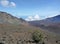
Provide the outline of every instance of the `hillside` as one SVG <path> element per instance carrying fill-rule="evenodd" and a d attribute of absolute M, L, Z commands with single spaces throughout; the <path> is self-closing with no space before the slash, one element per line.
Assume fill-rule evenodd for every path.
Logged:
<path fill-rule="evenodd" d="M 60 15 L 55 16 L 50 18 L 47 18 L 43 20 L 35 21 L 30 21 L 29 23 L 34 26 L 42 28 L 45 30 L 46 30 L 60 34 Z"/>
<path fill-rule="evenodd" d="M 3 44 L 1 43 L 6 44 L 37 44 L 31 41 L 33 41 L 32 37 L 32 33 L 37 30 L 41 32 L 39 33 L 42 33 L 44 38 L 44 43 L 47 44 L 60 44 L 60 35 L 55 34 L 47 31 L 45 31 L 41 29 L 36 27 L 30 26 L 18 25 L 20 26 L 12 25 L 8 25 L 0 24 L 0 43 Z"/>
<path fill-rule="evenodd" d="M 0 12 L 0 44 L 35 44 L 37 43 L 33 42 L 32 35 L 33 32 L 38 31 L 43 35 L 43 40 L 44 44 L 60 44 L 60 35 L 54 33 L 41 29 L 42 28 L 32 26 L 27 23 L 24 19 L 20 18 L 20 19 L 13 16 L 5 12 Z M 39 44 L 40 44 L 40 43 L 39 42 Z M 43 44 L 43 43 L 42 42 L 42 44 Z"/>
<path fill-rule="evenodd" d="M 13 24 L 17 25 L 22 24 L 27 22 L 21 18 L 19 18 L 12 16 L 12 15 L 5 12 L 1 12 L 0 10 L 0 24 Z"/>

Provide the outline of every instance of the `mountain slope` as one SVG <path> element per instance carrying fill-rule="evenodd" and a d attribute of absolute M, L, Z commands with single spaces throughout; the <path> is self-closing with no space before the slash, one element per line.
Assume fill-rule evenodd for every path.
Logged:
<path fill-rule="evenodd" d="M 39 24 L 48 24 L 52 23 L 50 24 L 55 23 L 60 23 L 60 15 L 53 17 L 42 20 L 34 21 L 29 21 L 29 23 L 34 23 L 32 22 Z"/>
<path fill-rule="evenodd" d="M 6 25 L 2 24 L 2 26 L 0 23 L 0 43 L 7 44 L 37 44 L 31 41 L 33 41 L 32 38 L 32 33 L 36 31 L 38 31 L 43 34 L 44 39 L 44 43 L 47 44 L 58 44 L 60 41 L 59 42 L 60 38 L 60 35 L 57 35 L 53 33 L 48 32 L 36 27 L 29 26 L 17 25 Z M 58 41 L 57 43 L 55 42 Z"/>
<path fill-rule="evenodd" d="M 42 28 L 45 30 L 47 30 L 51 32 L 54 32 L 59 34 L 60 32 L 60 15 L 58 15 L 56 16 L 42 20 L 38 21 L 30 21 L 29 23 L 34 26 Z"/>
<path fill-rule="evenodd" d="M 1 12 L 0 10 L 0 24 L 13 24 L 17 25 L 26 23 L 26 21 L 21 18 L 20 19 L 16 17 L 12 16 L 12 15 L 5 12 Z"/>
<path fill-rule="evenodd" d="M 58 44 L 60 41 L 59 42 L 60 38 L 60 35 L 57 35 L 53 33 L 51 33 L 47 31 L 43 30 L 40 28 L 39 28 L 32 26 L 26 24 L 28 24 L 24 19 L 20 18 L 20 19 L 13 16 L 5 12 L 0 12 L 0 44 L 37 44 L 31 41 L 33 41 L 32 38 L 32 33 L 38 30 L 40 33 L 41 31 L 41 33 L 44 37 L 44 43 L 46 44 Z M 26 27 L 26 25 L 27 25 L 27 26 Z M 57 43 L 56 42 L 57 40 Z"/>

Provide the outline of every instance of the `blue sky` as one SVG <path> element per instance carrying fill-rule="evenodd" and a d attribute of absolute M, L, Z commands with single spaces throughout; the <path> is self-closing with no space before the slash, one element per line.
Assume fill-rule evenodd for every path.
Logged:
<path fill-rule="evenodd" d="M 0 11 L 4 11 L 9 13 L 13 15 L 13 16 L 25 18 L 23 19 L 27 18 L 25 19 L 34 19 L 34 16 L 36 20 L 36 16 L 37 17 L 40 17 L 38 18 L 37 19 L 43 19 L 48 17 L 52 17 L 57 15 L 60 14 L 60 0 L 0 0 Z M 4 1 L 5 1 L 5 2 L 4 3 Z M 1 2 L 2 2 L 2 3 L 1 4 Z"/>

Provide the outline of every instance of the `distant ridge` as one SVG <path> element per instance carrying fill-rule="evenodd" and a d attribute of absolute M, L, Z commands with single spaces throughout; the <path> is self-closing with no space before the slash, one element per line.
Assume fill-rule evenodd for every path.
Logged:
<path fill-rule="evenodd" d="M 35 24 L 46 24 L 46 25 L 54 23 L 60 23 L 60 15 L 55 16 L 50 18 L 47 18 L 43 20 L 33 21 L 29 21 L 29 23 L 34 25 Z"/>
<path fill-rule="evenodd" d="M 30 24 L 31 25 L 42 28 L 45 30 L 45 29 L 49 31 L 54 32 L 60 34 L 60 15 L 58 15 L 56 16 L 42 20 L 35 21 L 31 21 L 29 22 Z"/>

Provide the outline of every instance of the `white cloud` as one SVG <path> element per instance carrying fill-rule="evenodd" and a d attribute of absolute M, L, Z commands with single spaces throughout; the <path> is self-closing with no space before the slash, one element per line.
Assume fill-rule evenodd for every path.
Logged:
<path fill-rule="evenodd" d="M 35 15 L 34 18 L 36 20 L 40 20 L 40 19 L 39 15 Z"/>
<path fill-rule="evenodd" d="M 1 0 L 0 3 L 2 6 L 7 7 L 15 7 L 16 6 L 15 2 L 11 2 L 8 0 Z"/>
<path fill-rule="evenodd" d="M 39 15 L 34 15 L 36 16 L 29 16 L 24 20 L 29 21 L 40 20 L 40 19 Z"/>
<path fill-rule="evenodd" d="M 15 7 L 17 5 L 13 2 L 11 2 L 10 6 Z"/>
<path fill-rule="evenodd" d="M 29 21 L 33 21 L 34 20 L 32 16 L 28 16 L 25 20 Z"/>
<path fill-rule="evenodd" d="M 2 6 L 8 6 L 9 5 L 9 1 L 5 0 L 1 0 L 0 2 Z"/>

